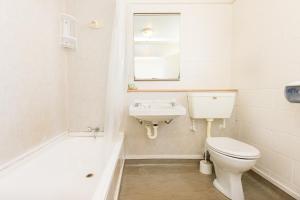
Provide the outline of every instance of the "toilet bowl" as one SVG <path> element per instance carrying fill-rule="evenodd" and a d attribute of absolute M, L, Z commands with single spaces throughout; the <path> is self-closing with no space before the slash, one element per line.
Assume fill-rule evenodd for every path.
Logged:
<path fill-rule="evenodd" d="M 244 200 L 244 194 L 242 185 L 241 181 L 241 177 L 243 173 L 249 170 L 255 165 L 256 161 L 260 156 L 260 152 L 254 147 L 245 143 L 230 138 L 224 137 L 209 137 L 206 142 L 207 148 L 210 154 L 213 163 L 215 168 L 216 178 L 213 183 L 215 187 L 227 197 L 233 200 Z"/>

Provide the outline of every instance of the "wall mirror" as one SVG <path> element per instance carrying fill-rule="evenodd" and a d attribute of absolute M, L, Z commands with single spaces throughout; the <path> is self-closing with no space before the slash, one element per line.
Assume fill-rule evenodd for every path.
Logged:
<path fill-rule="evenodd" d="M 134 26 L 134 80 L 137 81 L 178 81 L 180 78 L 180 13 L 135 13 L 133 22 Z"/>

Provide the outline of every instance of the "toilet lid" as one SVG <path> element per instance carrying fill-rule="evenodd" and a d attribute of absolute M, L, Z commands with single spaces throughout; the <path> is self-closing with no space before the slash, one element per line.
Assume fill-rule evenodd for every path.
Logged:
<path fill-rule="evenodd" d="M 212 150 L 216 151 L 219 153 L 229 156 L 237 158 L 246 159 L 255 159 L 260 157 L 260 153 L 259 150 L 252 146 L 247 144 L 230 138 L 224 137 L 209 137 L 206 142 L 208 147 Z"/>

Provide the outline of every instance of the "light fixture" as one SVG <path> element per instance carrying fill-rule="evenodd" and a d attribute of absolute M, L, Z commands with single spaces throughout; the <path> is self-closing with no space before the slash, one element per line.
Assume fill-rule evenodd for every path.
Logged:
<path fill-rule="evenodd" d="M 153 29 L 150 27 L 146 27 L 142 29 L 142 31 L 143 35 L 147 37 L 151 37 L 153 34 Z"/>
<path fill-rule="evenodd" d="M 99 29 L 103 27 L 103 23 L 101 21 L 94 19 L 96 20 L 93 20 L 88 24 L 89 28 L 94 29 Z"/>

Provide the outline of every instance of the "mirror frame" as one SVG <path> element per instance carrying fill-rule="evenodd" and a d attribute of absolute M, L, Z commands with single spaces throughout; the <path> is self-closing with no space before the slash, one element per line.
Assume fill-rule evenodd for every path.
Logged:
<path fill-rule="evenodd" d="M 135 38 L 134 31 L 134 16 L 137 15 L 179 15 L 181 20 L 181 13 L 179 12 L 148 12 L 134 12 L 132 16 L 133 17 L 132 24 L 132 39 L 133 43 L 132 50 L 133 54 L 132 58 L 133 62 L 133 71 L 134 81 L 180 81 L 181 79 L 181 70 L 180 72 L 181 64 L 181 21 L 180 19 L 179 26 L 179 39 L 180 37 L 179 44 L 180 53 L 179 56 L 179 73 L 177 78 L 163 79 L 140 79 L 135 76 L 135 51 L 134 36 Z"/>

